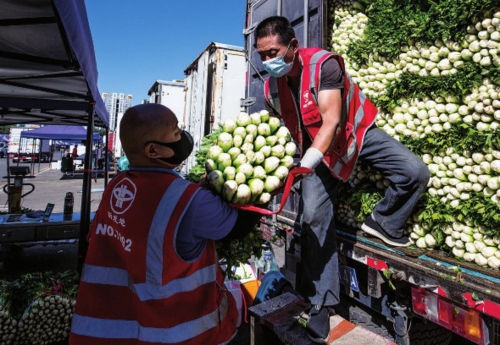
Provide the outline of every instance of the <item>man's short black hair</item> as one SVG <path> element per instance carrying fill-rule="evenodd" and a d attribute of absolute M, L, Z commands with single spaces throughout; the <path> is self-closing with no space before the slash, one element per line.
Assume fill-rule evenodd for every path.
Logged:
<path fill-rule="evenodd" d="M 287 18 L 280 16 L 273 16 L 265 19 L 259 23 L 254 32 L 254 39 L 256 43 L 258 39 L 265 37 L 274 36 L 278 36 L 278 42 L 284 45 L 288 45 L 295 36 L 294 30 Z"/>

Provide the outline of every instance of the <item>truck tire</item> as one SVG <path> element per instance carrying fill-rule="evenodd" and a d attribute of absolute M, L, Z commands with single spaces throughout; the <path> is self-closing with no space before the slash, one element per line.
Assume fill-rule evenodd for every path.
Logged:
<path fill-rule="evenodd" d="M 411 345 L 446 345 L 450 344 L 453 336 L 452 332 L 442 327 L 435 323 L 419 317 L 414 317 L 411 319 L 410 336 L 410 341 Z"/>
<path fill-rule="evenodd" d="M 384 337 L 395 342 L 395 334 L 392 322 L 388 321 L 385 317 L 376 312 L 365 310 L 366 308 L 356 305 L 351 305 L 337 311 L 340 315 L 349 320 L 353 323 L 362 327 L 374 333 Z M 410 345 L 447 345 L 451 342 L 453 334 L 452 332 L 432 322 L 419 317 L 412 317 L 410 327 Z"/>
<path fill-rule="evenodd" d="M 393 341 L 394 339 L 392 324 L 386 320 L 386 318 L 374 312 L 370 313 L 366 311 L 361 307 L 356 305 L 350 305 L 345 307 L 341 310 L 336 310 L 340 315 L 347 319 L 354 324 L 358 325 L 374 333 L 382 336 Z M 340 305 L 342 306 L 342 302 Z"/>

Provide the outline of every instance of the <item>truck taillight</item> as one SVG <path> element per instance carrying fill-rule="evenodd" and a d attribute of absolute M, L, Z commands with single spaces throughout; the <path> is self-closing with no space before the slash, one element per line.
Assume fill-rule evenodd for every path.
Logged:
<path fill-rule="evenodd" d="M 427 315 L 426 311 L 425 296 L 425 290 L 422 289 L 412 288 L 412 302 L 413 312 L 420 315 L 425 316 Z"/>
<path fill-rule="evenodd" d="M 473 341 L 478 342 L 482 340 L 482 320 L 479 313 L 474 310 L 470 310 L 461 309 L 465 314 L 463 327 L 466 332 L 466 337 Z"/>
<path fill-rule="evenodd" d="M 456 304 L 448 299 L 422 288 L 412 287 L 412 302 L 413 312 L 442 326 L 478 344 L 483 344 L 483 322 L 480 313 L 475 310 Z"/>
<path fill-rule="evenodd" d="M 427 310 L 427 316 L 430 320 L 435 322 L 439 322 L 438 305 L 438 300 L 437 295 L 433 294 L 426 294 L 425 297 L 425 303 Z"/>
<path fill-rule="evenodd" d="M 451 304 L 447 302 L 443 299 L 438 299 L 438 311 L 439 319 L 443 325 L 447 325 L 444 327 L 451 328 L 452 315 L 452 311 Z"/>

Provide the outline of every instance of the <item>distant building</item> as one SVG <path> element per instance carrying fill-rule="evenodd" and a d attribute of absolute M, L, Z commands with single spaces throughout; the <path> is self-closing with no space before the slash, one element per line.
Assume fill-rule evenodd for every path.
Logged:
<path fill-rule="evenodd" d="M 184 117 L 185 97 L 184 90 L 185 92 L 185 84 L 183 80 L 175 80 L 171 81 L 157 80 L 151 87 L 148 93 L 149 99 L 149 103 L 155 103 L 164 105 L 173 111 L 176 115 L 178 119 L 180 127 L 185 125 Z"/>
<path fill-rule="evenodd" d="M 102 95 L 103 100 L 108 111 L 110 116 L 109 121 L 109 129 L 111 132 L 115 132 L 118 122 L 118 113 L 124 113 L 128 108 L 132 106 L 132 101 L 133 97 L 129 94 L 117 93 L 107 93 L 103 92 Z"/>

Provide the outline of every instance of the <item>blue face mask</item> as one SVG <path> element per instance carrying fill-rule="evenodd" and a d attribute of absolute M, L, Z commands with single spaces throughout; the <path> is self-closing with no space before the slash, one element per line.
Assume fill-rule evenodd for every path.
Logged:
<path fill-rule="evenodd" d="M 284 61 L 284 57 L 287 53 L 290 46 L 291 42 L 290 42 L 284 55 L 273 58 L 269 60 L 263 62 L 264 69 L 273 77 L 281 77 L 287 74 L 292 68 L 294 62 L 295 54 L 292 61 L 288 64 Z"/>

